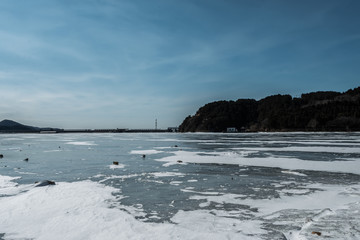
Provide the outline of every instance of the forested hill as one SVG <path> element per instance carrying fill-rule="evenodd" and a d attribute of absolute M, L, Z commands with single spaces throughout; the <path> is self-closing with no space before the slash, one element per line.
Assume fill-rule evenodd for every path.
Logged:
<path fill-rule="evenodd" d="M 184 132 L 222 132 L 231 126 L 243 131 L 360 131 L 360 87 L 346 91 L 343 93 L 328 91 L 324 92 L 317 92 L 302 94 L 300 98 L 293 98 L 289 95 L 276 95 L 267 97 L 258 101 L 251 99 L 240 99 L 236 101 L 219 101 L 210 103 L 200 108 L 194 116 L 188 116 L 179 127 L 179 131 Z"/>
<path fill-rule="evenodd" d="M 63 129 L 53 128 L 42 128 L 24 125 L 17 122 L 10 120 L 6 119 L 0 122 L 0 133 L 38 133 L 44 131 L 53 131 L 58 132 L 63 131 Z"/>

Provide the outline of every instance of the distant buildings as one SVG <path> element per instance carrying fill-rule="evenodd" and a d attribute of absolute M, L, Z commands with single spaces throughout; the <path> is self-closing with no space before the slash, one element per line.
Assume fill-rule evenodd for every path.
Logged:
<path fill-rule="evenodd" d="M 228 127 L 226 131 L 228 133 L 233 133 L 238 132 L 237 128 L 233 127 Z"/>
<path fill-rule="evenodd" d="M 179 128 L 177 127 L 168 127 L 168 132 L 178 132 L 179 130 Z"/>

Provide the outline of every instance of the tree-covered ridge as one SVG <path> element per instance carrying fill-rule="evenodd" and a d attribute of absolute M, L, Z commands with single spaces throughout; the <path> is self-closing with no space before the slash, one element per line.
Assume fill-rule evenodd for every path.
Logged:
<path fill-rule="evenodd" d="M 236 101 L 219 101 L 210 103 L 200 108 L 194 116 L 188 116 L 179 127 L 180 132 L 191 132 L 200 131 L 221 132 L 225 131 L 229 127 L 234 127 L 239 130 L 256 131 L 360 131 L 360 87 L 342 93 L 330 91 L 324 92 L 317 92 L 302 94 L 300 98 L 293 98 L 289 95 L 276 95 L 267 97 L 258 101 L 251 99 L 240 99 Z"/>
<path fill-rule="evenodd" d="M 37 133 L 43 131 L 54 131 L 58 132 L 63 131 L 63 129 L 53 128 L 42 128 L 25 125 L 19 123 L 11 120 L 6 119 L 0 122 L 0 133 Z"/>

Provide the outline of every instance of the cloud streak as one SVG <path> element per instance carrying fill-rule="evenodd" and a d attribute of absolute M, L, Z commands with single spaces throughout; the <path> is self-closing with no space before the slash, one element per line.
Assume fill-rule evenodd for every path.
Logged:
<path fill-rule="evenodd" d="M 356 1 L 303 1 L 299 2 L 279 1 L 272 2 L 250 1 L 150 1 L 112 1 L 108 0 L 80 2 L 68 1 L 55 2 L 40 0 L 17 2 L 4 0 L 0 4 L 0 86 L 3 92 L 0 97 L 0 117 L 18 120 L 31 120 L 36 126 L 36 121 L 66 127 L 152 127 L 155 117 L 166 126 L 176 126 L 189 114 L 193 114 L 196 109 L 207 102 L 225 99 L 250 98 L 261 98 L 271 94 L 288 93 L 295 95 L 315 90 L 334 90 L 341 91 L 358 86 L 359 71 L 355 63 L 360 61 L 358 41 L 360 32 L 355 26 L 360 19 L 356 11 L 360 4 Z"/>

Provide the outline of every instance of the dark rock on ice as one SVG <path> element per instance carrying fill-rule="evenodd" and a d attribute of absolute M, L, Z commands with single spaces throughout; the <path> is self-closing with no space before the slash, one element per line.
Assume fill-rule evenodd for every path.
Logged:
<path fill-rule="evenodd" d="M 119 165 L 119 162 L 117 161 L 113 161 L 114 166 L 115 165 Z"/>
<path fill-rule="evenodd" d="M 147 156 L 144 154 L 141 156 L 144 158 Z"/>
<path fill-rule="evenodd" d="M 3 154 L 0 154 L 0 158 L 3 158 L 4 157 Z"/>
<path fill-rule="evenodd" d="M 29 158 L 25 158 L 24 161 L 27 161 L 25 162 L 29 161 Z"/>
<path fill-rule="evenodd" d="M 38 184 L 34 187 L 41 187 L 51 185 L 55 185 L 55 182 L 54 181 L 46 180 L 45 181 L 37 182 L 34 183 Z"/>
<path fill-rule="evenodd" d="M 321 232 L 314 231 L 311 233 L 319 236 L 321 236 Z"/>

